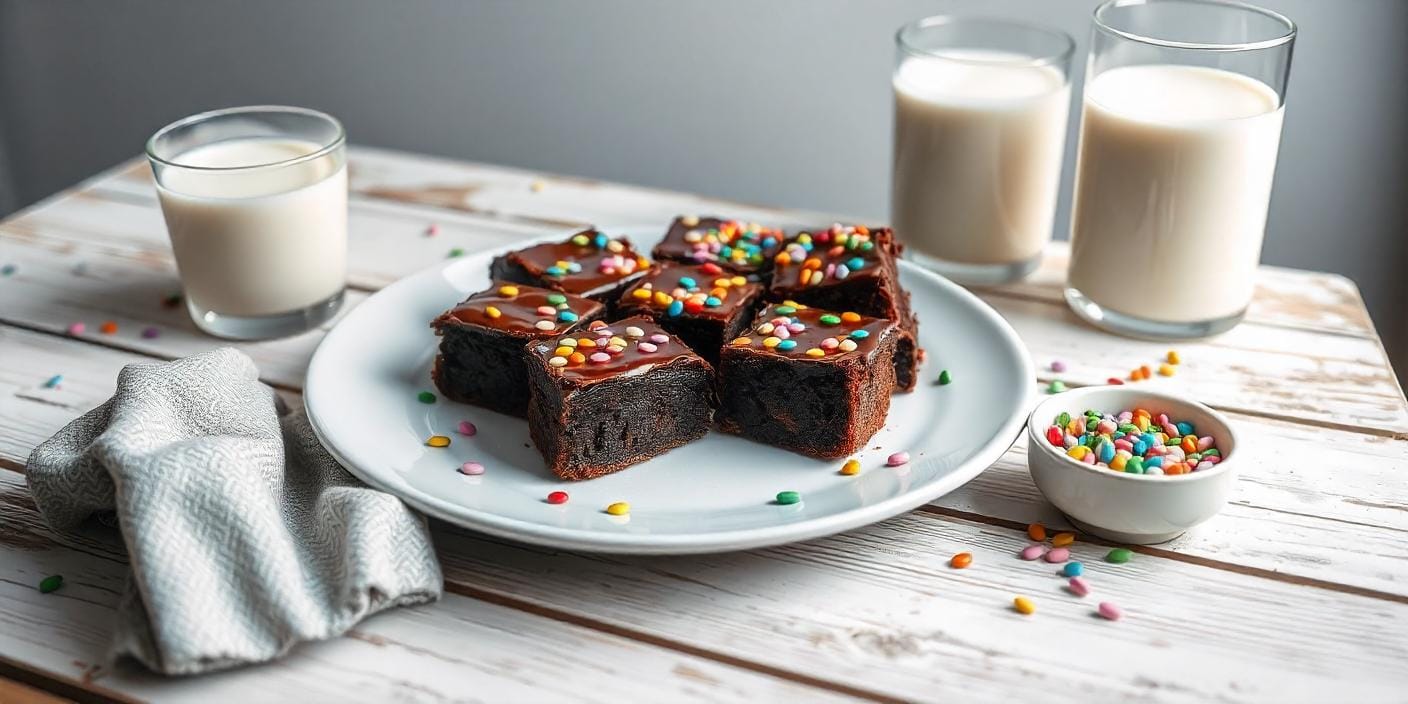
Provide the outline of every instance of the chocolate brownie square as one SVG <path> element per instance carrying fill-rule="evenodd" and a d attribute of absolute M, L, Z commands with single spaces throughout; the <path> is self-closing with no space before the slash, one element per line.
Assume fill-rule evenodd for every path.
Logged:
<path fill-rule="evenodd" d="M 673 263 L 656 266 L 622 295 L 616 309 L 622 315 L 645 315 L 653 317 L 665 330 L 678 336 L 712 365 L 717 365 L 721 346 L 736 336 L 752 322 L 754 304 L 759 300 L 764 290 L 762 285 L 748 281 L 744 275 L 726 271 L 716 264 L 688 265 Z"/>
<path fill-rule="evenodd" d="M 786 238 L 781 230 L 763 227 L 759 224 L 711 217 L 679 216 L 673 221 L 663 240 L 651 252 L 656 260 L 670 260 L 689 263 L 712 263 L 742 274 L 763 274 L 771 268 L 773 258 Z"/>
<path fill-rule="evenodd" d="M 720 401 L 717 417 L 721 430 L 814 457 L 834 458 L 856 453 L 884 424 L 895 382 L 894 360 L 896 344 L 902 334 L 895 322 L 848 312 L 836 313 L 799 304 L 770 304 L 760 312 L 751 330 L 722 348 L 719 370 Z"/>
<path fill-rule="evenodd" d="M 493 278 L 543 287 L 596 299 L 610 305 L 624 288 L 645 273 L 651 262 L 633 250 L 630 241 L 624 237 L 612 238 L 594 229 L 587 229 L 572 236 L 562 243 L 546 243 L 507 253 L 495 259 L 490 266 Z"/>
<path fill-rule="evenodd" d="M 532 342 L 527 347 L 531 397 L 528 413 L 530 436 L 554 475 L 567 480 L 589 479 L 621 470 L 704 436 L 712 418 L 714 373 L 709 364 L 648 317 L 631 317 L 607 325 L 597 320 L 589 328 L 557 339 Z"/>
<path fill-rule="evenodd" d="M 489 289 L 472 295 L 431 322 L 431 326 L 441 338 L 432 376 L 442 394 L 452 400 L 481 406 L 510 415 L 524 416 L 527 410 L 529 393 L 524 347 L 531 340 L 549 338 L 571 332 L 600 317 L 606 307 L 597 301 L 566 293 L 519 284 L 497 282 Z"/>
<path fill-rule="evenodd" d="M 838 226 L 799 233 L 786 243 L 783 251 L 776 256 L 769 296 L 773 301 L 792 300 L 816 307 L 834 310 L 853 310 L 861 314 L 895 321 L 900 329 L 894 362 L 897 389 L 911 392 L 917 381 L 921 353 L 917 345 L 918 320 L 910 309 L 910 295 L 899 285 L 897 261 L 902 249 L 889 228 L 869 228 L 862 226 Z"/>

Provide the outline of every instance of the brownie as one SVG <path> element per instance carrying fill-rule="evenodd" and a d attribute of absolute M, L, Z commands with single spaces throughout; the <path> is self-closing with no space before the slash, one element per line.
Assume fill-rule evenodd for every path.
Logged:
<path fill-rule="evenodd" d="M 641 279 L 624 292 L 616 308 L 622 315 L 644 315 L 653 317 L 666 331 L 678 336 L 697 353 L 716 367 L 722 345 L 736 336 L 752 322 L 754 305 L 760 298 L 764 290 L 762 285 L 748 281 L 744 275 L 725 271 L 719 265 L 712 263 L 693 265 L 667 263 L 657 265 Z"/>
<path fill-rule="evenodd" d="M 893 321 L 846 312 L 836 313 L 799 304 L 770 304 L 760 312 L 748 334 L 733 340 L 720 351 L 718 424 L 723 431 L 814 457 L 835 458 L 855 453 L 884 425 L 895 380 L 894 360 L 896 344 L 903 333 Z"/>
<path fill-rule="evenodd" d="M 528 284 L 593 298 L 609 305 L 618 298 L 622 290 L 645 273 L 650 263 L 645 257 L 634 251 L 628 239 L 621 237 L 613 239 L 594 229 L 587 229 L 572 236 L 562 243 L 546 243 L 507 253 L 495 259 L 491 265 L 491 276 L 496 279 Z"/>
<path fill-rule="evenodd" d="M 576 330 L 603 315 L 606 306 L 594 300 L 547 289 L 497 281 L 490 289 L 472 295 L 431 322 L 431 326 L 441 338 L 432 374 L 435 384 L 446 398 L 521 417 L 526 414 L 529 395 L 524 346 L 532 340 L 552 337 Z"/>
<path fill-rule="evenodd" d="M 679 216 L 673 221 L 663 240 L 651 252 L 656 260 L 670 260 L 689 263 L 713 263 L 740 274 L 763 274 L 771 268 L 773 259 L 785 239 L 783 231 L 752 223 L 709 217 Z"/>
<path fill-rule="evenodd" d="M 861 314 L 895 321 L 900 329 L 894 362 L 897 390 L 912 391 L 917 381 L 921 352 L 917 346 L 918 320 L 910 309 L 910 295 L 899 285 L 897 261 L 902 248 L 889 228 L 844 227 L 838 224 L 820 230 L 800 232 L 786 243 L 783 251 L 776 256 L 769 298 L 775 301 L 790 300 L 830 310 L 852 310 Z"/>
<path fill-rule="evenodd" d="M 531 396 L 528 414 L 530 435 L 551 471 L 566 480 L 588 479 L 615 472 L 702 437 L 710 425 L 714 400 L 714 373 L 709 364 L 648 317 L 637 316 L 607 324 L 597 321 L 567 337 L 528 343 L 527 350 Z"/>

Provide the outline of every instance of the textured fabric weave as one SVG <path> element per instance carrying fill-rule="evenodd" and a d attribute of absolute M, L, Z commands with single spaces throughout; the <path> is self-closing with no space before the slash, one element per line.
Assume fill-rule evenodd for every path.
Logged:
<path fill-rule="evenodd" d="M 425 522 L 396 498 L 363 485 L 338 465 L 317 442 L 302 411 L 288 411 L 272 389 L 259 382 L 256 366 L 242 353 L 228 347 L 174 362 L 134 364 L 120 372 L 115 397 L 76 420 L 34 450 L 26 466 L 29 485 L 43 517 L 57 530 L 71 529 L 96 513 L 114 511 L 130 557 L 132 574 L 119 606 L 112 656 L 133 658 L 159 673 L 190 674 L 276 658 L 300 642 L 336 637 L 368 615 L 390 607 L 434 601 L 443 585 Z"/>

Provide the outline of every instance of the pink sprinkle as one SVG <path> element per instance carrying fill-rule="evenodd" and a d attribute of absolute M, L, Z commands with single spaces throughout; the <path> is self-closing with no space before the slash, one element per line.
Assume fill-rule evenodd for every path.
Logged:
<path fill-rule="evenodd" d="M 536 309 L 536 311 L 539 315 L 552 316 L 556 315 L 556 309 L 551 306 L 541 306 Z"/>
<path fill-rule="evenodd" d="M 650 336 L 650 341 L 659 344 L 665 344 L 669 342 L 669 337 L 664 334 L 658 333 Z"/>
<path fill-rule="evenodd" d="M 73 322 L 67 328 L 67 333 L 71 335 L 79 335 L 83 334 L 86 328 L 85 324 L 81 322 Z"/>
<path fill-rule="evenodd" d="M 792 322 L 786 326 L 789 331 L 793 333 L 799 333 L 805 330 L 807 328 L 804 324 L 797 322 Z"/>
<path fill-rule="evenodd" d="M 1051 371 L 1059 373 L 1067 371 L 1067 365 L 1063 361 L 1059 360 L 1055 360 L 1051 362 L 1050 367 Z"/>
<path fill-rule="evenodd" d="M 1196 445 L 1198 451 L 1201 452 L 1205 451 L 1213 446 L 1215 440 L 1210 436 L 1204 436 L 1199 438 L 1198 439 Z"/>
<path fill-rule="evenodd" d="M 439 234 L 440 230 L 438 224 L 432 223 L 427 228 L 425 232 L 426 236 L 433 237 Z"/>
<path fill-rule="evenodd" d="M 1070 556 L 1069 549 L 1062 547 L 1056 547 L 1045 553 L 1044 558 L 1047 563 L 1063 563 L 1069 560 Z"/>
<path fill-rule="evenodd" d="M 1077 576 L 1069 579 L 1068 586 L 1069 591 L 1075 595 L 1083 597 L 1089 594 L 1090 588 L 1088 582 L 1081 577 Z"/>
<path fill-rule="evenodd" d="M 141 337 L 145 339 L 156 339 L 160 334 L 160 330 L 155 327 L 146 327 L 141 332 Z"/>
<path fill-rule="evenodd" d="M 646 353 L 651 353 L 655 352 L 659 349 L 655 344 L 648 342 L 639 342 L 638 347 L 639 351 Z"/>
<path fill-rule="evenodd" d="M 1112 621 L 1119 620 L 1123 614 L 1121 609 L 1116 605 L 1110 602 L 1101 602 L 1098 606 L 1098 612 L 1100 616 Z"/>
<path fill-rule="evenodd" d="M 819 345 L 824 349 L 836 349 L 839 345 L 839 341 L 833 337 L 824 339 Z"/>
<path fill-rule="evenodd" d="M 466 462 L 459 468 L 459 473 L 472 476 L 481 475 L 485 473 L 485 467 L 480 463 L 470 461 L 472 462 Z"/>
<path fill-rule="evenodd" d="M 602 352 L 596 352 L 591 355 L 589 359 L 595 363 L 604 363 L 610 361 L 611 357 L 608 353 Z"/>
<path fill-rule="evenodd" d="M 474 436 L 477 432 L 477 427 L 472 423 L 468 421 L 461 421 L 458 425 L 458 433 L 465 436 Z"/>
<path fill-rule="evenodd" d="M 791 333 L 787 327 L 778 326 L 774 330 L 772 334 L 780 339 L 787 339 L 791 337 Z"/>
<path fill-rule="evenodd" d="M 887 465 L 893 467 L 905 465 L 910 461 L 910 456 L 908 452 L 901 451 L 891 454 L 887 459 Z"/>
<path fill-rule="evenodd" d="M 1030 561 L 1038 559 L 1045 553 L 1047 548 L 1041 544 L 1033 544 L 1023 549 L 1019 554 L 1021 559 Z"/>

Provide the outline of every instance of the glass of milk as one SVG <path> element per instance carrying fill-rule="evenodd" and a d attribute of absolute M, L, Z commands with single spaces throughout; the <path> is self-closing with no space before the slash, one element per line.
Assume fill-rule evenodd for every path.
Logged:
<path fill-rule="evenodd" d="M 164 127 L 149 140 L 146 148 L 182 282 L 187 308 L 198 327 L 215 336 L 234 339 L 261 339 L 301 333 L 333 318 L 342 304 L 346 279 L 348 196 L 344 130 L 339 121 L 321 112 L 296 107 L 258 106 L 218 110 L 191 116 Z"/>
<path fill-rule="evenodd" d="M 1063 32 L 1006 20 L 938 16 L 918 20 L 901 27 L 896 36 L 897 56 L 892 80 L 895 110 L 891 221 L 910 258 L 963 283 L 988 284 L 1016 281 L 1036 269 L 1052 234 L 1070 101 L 1069 70 L 1075 42 Z"/>
<path fill-rule="evenodd" d="M 1284 100 L 1296 27 L 1287 17 L 1255 6 L 1216 0 L 1112 0 L 1096 9 L 1086 76 L 1072 215 L 1072 250 L 1065 297 L 1078 314 L 1099 327 L 1131 336 L 1150 338 L 1194 338 L 1224 332 L 1240 322 L 1252 298 L 1281 136 Z"/>

